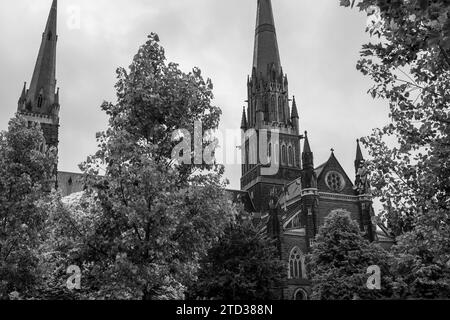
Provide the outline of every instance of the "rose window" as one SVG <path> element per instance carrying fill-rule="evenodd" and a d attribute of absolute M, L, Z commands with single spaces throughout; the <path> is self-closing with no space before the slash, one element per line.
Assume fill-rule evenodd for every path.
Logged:
<path fill-rule="evenodd" d="M 340 192 L 344 189 L 345 185 L 345 181 L 343 177 L 340 173 L 335 172 L 331 172 L 327 174 L 326 179 L 326 183 L 327 185 L 331 190 L 336 192 Z"/>

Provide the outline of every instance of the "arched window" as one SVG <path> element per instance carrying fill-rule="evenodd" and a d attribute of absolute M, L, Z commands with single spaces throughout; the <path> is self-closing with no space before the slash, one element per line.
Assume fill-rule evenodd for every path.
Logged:
<path fill-rule="evenodd" d="M 263 101 L 264 111 L 264 121 L 265 121 L 269 122 L 270 120 L 269 115 L 270 117 L 269 107 L 269 103 L 268 98 L 264 97 Z"/>
<path fill-rule="evenodd" d="M 271 164 L 279 165 L 280 163 L 280 150 L 278 142 L 277 144 L 276 142 L 272 151 L 273 153 L 273 161 L 275 161 Z"/>
<path fill-rule="evenodd" d="M 293 150 L 292 146 L 289 146 L 288 151 L 289 162 L 289 166 L 293 166 L 294 164 L 294 159 Z"/>
<path fill-rule="evenodd" d="M 271 111 L 270 111 L 273 116 L 274 117 L 270 120 L 273 121 L 277 121 L 276 108 L 276 102 L 275 95 L 272 95 L 271 100 Z"/>
<path fill-rule="evenodd" d="M 295 299 L 293 300 L 308 300 L 308 297 L 306 291 L 303 289 L 298 289 L 295 293 L 293 298 Z"/>
<path fill-rule="evenodd" d="M 287 150 L 285 145 L 283 145 L 282 148 L 282 162 L 283 164 L 287 164 Z"/>
<path fill-rule="evenodd" d="M 299 279 L 306 278 L 305 269 L 304 263 L 305 261 L 304 255 L 298 247 L 294 247 L 291 251 L 289 258 L 289 271 L 288 278 L 291 279 Z"/>
<path fill-rule="evenodd" d="M 248 159 L 250 167 L 252 167 L 258 163 L 257 145 L 257 141 L 254 139 L 250 139 L 249 144 L 250 144 L 249 153 L 249 157 Z"/>
<path fill-rule="evenodd" d="M 43 103 L 43 99 L 42 94 L 40 94 L 37 101 L 37 107 L 40 108 L 41 108 Z"/>
<path fill-rule="evenodd" d="M 283 112 L 284 110 L 282 101 L 282 97 L 280 96 L 278 99 L 278 112 L 279 122 L 284 122 L 285 120 L 284 116 L 284 112 Z"/>
<path fill-rule="evenodd" d="M 244 161 L 245 171 L 248 172 L 249 170 L 249 146 L 246 142 L 245 148 Z"/>

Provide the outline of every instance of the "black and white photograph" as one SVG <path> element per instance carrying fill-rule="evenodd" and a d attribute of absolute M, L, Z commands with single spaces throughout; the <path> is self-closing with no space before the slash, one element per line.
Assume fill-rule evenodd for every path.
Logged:
<path fill-rule="evenodd" d="M 361 301 L 450 300 L 450 1 L 444 0 L 18 0 L 0 2 L 0 301 L 132 301 L 175 302 L 165 309 L 173 317 L 256 316 L 267 319 L 281 311 L 277 301 L 291 302 L 294 309 L 315 301 Z"/>

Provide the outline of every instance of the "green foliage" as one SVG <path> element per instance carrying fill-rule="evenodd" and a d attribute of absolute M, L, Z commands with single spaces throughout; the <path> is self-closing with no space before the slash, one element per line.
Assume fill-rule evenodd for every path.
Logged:
<path fill-rule="evenodd" d="M 347 213 L 336 212 L 327 217 L 324 225 L 320 230 L 309 258 L 308 266 L 313 286 L 312 300 L 341 300 L 364 299 L 374 299 L 387 298 L 393 296 L 393 282 L 389 267 L 392 257 L 381 248 L 368 242 L 362 235 L 356 222 L 355 223 Z M 381 290 L 368 290 L 367 281 L 370 276 L 366 274 L 368 266 L 376 265 L 380 267 L 382 277 Z"/>
<path fill-rule="evenodd" d="M 246 216 L 242 209 L 240 222 L 236 225 L 231 225 L 226 228 L 225 233 L 217 244 L 209 250 L 208 255 L 202 262 L 197 282 L 190 287 L 189 299 L 236 300 L 266 300 L 275 299 L 274 289 L 279 287 L 286 274 L 285 264 L 279 258 L 279 253 L 274 243 L 259 233 L 248 220 L 241 220 Z"/>
<path fill-rule="evenodd" d="M 42 232 L 47 213 L 40 209 L 37 203 L 40 199 L 44 199 L 54 184 L 54 170 L 56 162 L 56 154 L 54 149 L 46 149 L 43 135 L 39 126 L 33 124 L 29 126 L 24 118 L 18 116 L 10 121 L 8 131 L 0 133 L 0 298 L 7 298 L 10 293 L 14 291 L 22 294 L 31 288 L 39 280 L 39 256 L 37 250 L 43 238 Z"/>
<path fill-rule="evenodd" d="M 372 135 L 363 140 L 373 159 L 368 165 L 373 174 L 372 181 L 375 191 L 375 196 L 379 196 L 384 204 L 383 220 L 398 238 L 399 272 L 405 282 L 405 296 L 417 298 L 450 297 L 449 263 L 450 259 L 450 200 L 449 196 L 450 184 L 450 40 L 450 2 L 443 0 L 431 1 L 423 0 L 401 1 L 373 0 L 358 1 L 358 7 L 363 11 L 374 5 L 379 8 L 380 20 L 367 28 L 371 35 L 378 35 L 381 40 L 364 45 L 357 68 L 364 74 L 372 78 L 376 85 L 369 91 L 374 97 L 389 100 L 391 123 L 382 128 L 374 130 Z M 349 6 L 349 1 L 341 1 L 342 5 Z"/>

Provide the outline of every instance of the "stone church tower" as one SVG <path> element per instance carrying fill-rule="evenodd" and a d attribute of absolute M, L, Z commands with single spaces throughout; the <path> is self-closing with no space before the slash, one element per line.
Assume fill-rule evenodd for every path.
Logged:
<path fill-rule="evenodd" d="M 355 184 L 349 177 L 337 159 L 333 149 L 328 160 L 320 166 L 316 166 L 310 137 L 307 132 L 300 134 L 299 115 L 295 98 L 289 100 L 288 80 L 282 69 L 277 39 L 271 0 L 257 0 L 257 19 L 252 74 L 248 81 L 248 106 L 244 108 L 241 125 L 243 135 L 242 146 L 243 159 L 241 184 L 242 192 L 247 193 L 254 206 L 255 213 L 255 221 L 266 235 L 276 240 L 282 260 L 286 261 L 286 279 L 282 288 L 276 289 L 281 299 L 308 299 L 311 287 L 306 268 L 306 254 L 309 253 L 317 235 L 327 216 L 336 211 L 345 212 L 359 224 L 361 232 L 371 241 L 377 241 L 376 229 L 369 182 L 359 141 L 356 148 L 355 169 Z M 300 144 L 304 141 L 302 151 Z"/>
<path fill-rule="evenodd" d="M 60 108 L 59 101 L 59 89 L 56 89 L 56 47 L 58 38 L 57 35 L 57 0 L 54 0 L 52 5 L 43 36 L 31 82 L 28 89 L 26 82 L 18 102 L 18 113 L 26 118 L 29 122 L 39 122 L 42 128 L 48 146 L 58 147 L 59 140 L 58 136 L 59 130 L 59 112 Z"/>
<path fill-rule="evenodd" d="M 280 191 L 286 184 L 301 176 L 300 143 L 301 137 L 299 133 L 299 118 L 295 98 L 290 101 L 287 75 L 284 74 L 281 64 L 271 0 L 260 0 L 258 2 L 252 75 L 248 80 L 248 106 L 244 109 L 241 126 L 242 130 L 248 133 L 242 149 L 244 157 L 242 172 L 241 188 L 249 193 L 254 199 L 258 199 L 255 204 L 257 210 L 267 210 L 269 206 L 269 195 L 274 189 Z M 271 164 L 277 166 L 277 174 L 265 174 Z M 277 138 L 272 134 L 276 132 Z"/>
<path fill-rule="evenodd" d="M 59 115 L 60 109 L 59 90 L 56 86 L 56 50 L 58 38 L 57 33 L 57 0 L 53 0 L 50 11 L 42 38 L 40 48 L 31 81 L 29 87 L 25 84 L 19 99 L 17 113 L 24 117 L 29 122 L 39 123 L 42 129 L 47 145 L 58 149 L 59 143 L 59 138 L 60 120 Z M 82 191 L 84 187 L 79 173 L 64 172 L 58 171 L 55 167 L 55 184 L 63 196 Z"/>

